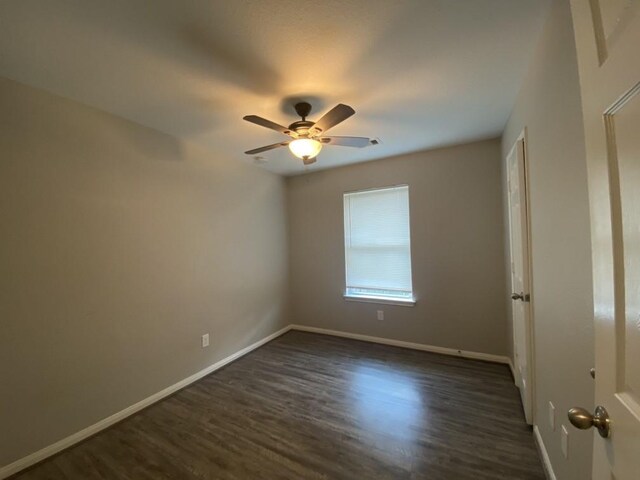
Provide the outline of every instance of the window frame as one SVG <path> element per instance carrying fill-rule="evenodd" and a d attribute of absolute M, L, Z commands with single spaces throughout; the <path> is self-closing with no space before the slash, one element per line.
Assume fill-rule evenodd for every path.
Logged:
<path fill-rule="evenodd" d="M 343 192 L 343 229 L 344 267 L 344 280 L 343 297 L 345 301 L 392 305 L 413 307 L 416 303 L 416 298 L 413 283 L 413 258 L 411 244 L 411 222 L 410 187 L 408 184 L 396 184 L 387 186 L 377 187 L 346 191 Z M 345 201 L 347 195 L 368 192 L 394 189 L 406 186 L 407 192 L 408 207 L 407 211 L 409 227 L 409 256 L 411 288 L 411 296 L 407 298 L 397 297 L 394 296 L 357 294 L 348 291 L 347 282 L 347 241 L 345 224 L 346 220 Z"/>

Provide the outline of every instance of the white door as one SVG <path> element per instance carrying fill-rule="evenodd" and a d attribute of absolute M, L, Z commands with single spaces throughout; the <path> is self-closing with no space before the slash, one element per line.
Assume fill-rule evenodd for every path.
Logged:
<path fill-rule="evenodd" d="M 585 131 L 589 189 L 594 290 L 595 344 L 595 403 L 607 410 L 610 421 L 610 434 L 607 439 L 595 434 L 593 476 L 594 480 L 640 480 L 640 0 L 571 0 L 571 4 L 578 58 Z M 606 415 L 602 412 L 594 420 L 606 430 Z M 590 423 L 593 419 L 588 415 L 576 422 Z"/>
<path fill-rule="evenodd" d="M 521 135 L 507 157 L 509 213 L 509 226 L 510 230 L 512 305 L 515 381 L 520 391 L 525 417 L 528 424 L 532 424 L 532 398 L 532 355 L 529 275 L 529 254 L 527 208 L 527 200 L 524 135 Z"/>

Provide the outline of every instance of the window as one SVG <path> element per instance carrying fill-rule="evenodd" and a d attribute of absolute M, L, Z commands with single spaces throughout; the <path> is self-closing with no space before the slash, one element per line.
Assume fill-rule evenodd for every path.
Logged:
<path fill-rule="evenodd" d="M 387 300 L 393 303 L 414 304 L 412 289 L 408 185 L 379 189 L 362 191 L 344 194 L 345 255 L 346 275 L 346 288 L 345 295 L 346 299 L 379 300 Z"/>

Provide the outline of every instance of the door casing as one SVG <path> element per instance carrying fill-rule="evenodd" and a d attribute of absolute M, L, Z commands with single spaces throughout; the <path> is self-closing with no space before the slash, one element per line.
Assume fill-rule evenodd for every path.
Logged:
<path fill-rule="evenodd" d="M 529 183 L 528 150 L 527 128 L 525 127 L 518 136 L 505 159 L 505 167 L 507 186 L 509 181 L 509 159 L 522 141 L 523 160 L 522 165 L 524 177 L 524 191 L 520 191 L 520 200 L 524 205 L 525 216 L 520 220 L 524 230 L 522 234 L 526 241 L 527 247 L 523 253 L 523 260 L 526 264 L 528 288 L 525 294 L 529 294 L 529 301 L 523 303 L 525 311 L 525 332 L 527 353 L 528 376 L 526 380 L 528 386 L 527 393 L 529 399 L 528 404 L 523 401 L 523 409 L 526 421 L 530 425 L 536 424 L 535 414 L 536 410 L 535 399 L 535 355 L 534 340 L 533 271 L 531 245 L 531 208 L 529 195 L 530 189 Z M 510 266 L 513 257 L 511 214 L 510 194 L 507 192 L 508 221 Z M 519 388 L 522 382 L 518 365 L 513 365 L 514 379 Z M 516 341 L 517 342 L 514 320 L 512 315 L 512 344 L 515 362 Z M 510 277 L 509 289 L 506 293 L 510 296 L 512 292 L 512 269 L 509 267 Z"/>

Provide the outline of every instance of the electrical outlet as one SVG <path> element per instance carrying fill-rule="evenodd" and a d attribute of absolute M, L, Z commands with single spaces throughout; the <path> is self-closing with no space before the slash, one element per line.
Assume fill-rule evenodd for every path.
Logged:
<path fill-rule="evenodd" d="M 202 348 L 208 347 L 210 343 L 209 342 L 209 333 L 202 335 Z"/>
<path fill-rule="evenodd" d="M 551 401 L 549 401 L 548 408 L 548 413 L 549 419 L 548 417 L 550 427 L 552 431 L 555 431 L 555 407 Z"/>
<path fill-rule="evenodd" d="M 384 320 L 384 311 L 382 310 L 377 310 L 377 319 L 381 321 Z"/>
<path fill-rule="evenodd" d="M 568 438 L 569 434 L 567 430 L 564 425 L 562 425 L 561 432 L 561 450 L 564 457 L 566 460 L 568 457 Z"/>

